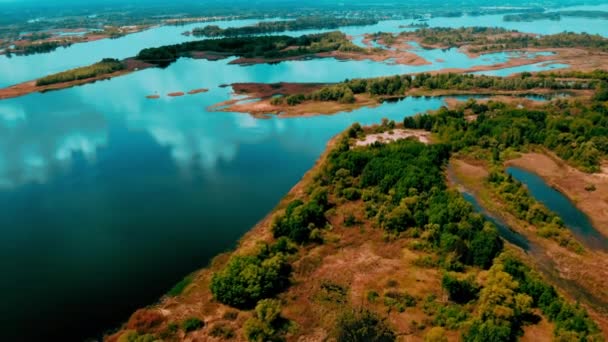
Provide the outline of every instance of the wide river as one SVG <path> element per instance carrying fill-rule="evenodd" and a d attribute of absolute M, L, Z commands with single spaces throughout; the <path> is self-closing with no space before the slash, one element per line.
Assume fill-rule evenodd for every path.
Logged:
<path fill-rule="evenodd" d="M 510 54 L 493 54 L 472 59 L 453 49 L 416 51 L 435 63 L 423 66 L 407 66 L 363 61 L 309 60 L 243 67 L 229 64 L 230 59 L 216 62 L 182 59 L 165 69 L 150 69 L 111 80 L 65 90 L 0 101 L 0 270 L 4 276 L 0 286 L 0 325 L 4 339 L 14 341 L 43 340 L 77 341 L 96 336 L 125 320 L 134 309 L 154 302 L 185 275 L 205 265 L 213 256 L 234 246 L 240 236 L 262 218 L 314 163 L 330 138 L 355 122 L 371 124 L 385 117 L 395 120 L 444 105 L 443 98 L 414 98 L 330 116 L 257 119 L 245 114 L 209 111 L 208 107 L 231 97 L 231 88 L 219 86 L 236 82 L 334 82 L 349 78 L 379 76 L 451 68 L 467 68 L 504 62 Z M 127 58 L 143 48 L 190 40 L 179 33 L 201 24 L 182 27 L 160 27 L 118 39 L 76 45 L 48 54 L 12 58 L 0 57 L 0 87 L 110 57 Z M 566 19 L 557 26 L 521 23 L 522 30 L 540 29 L 539 34 L 583 29 L 608 35 L 606 21 Z M 501 23 L 491 16 L 431 19 L 433 26 L 463 26 Z M 351 35 L 381 31 L 396 31 L 409 21 L 385 21 L 373 26 L 343 29 Z M 498 75 L 563 67 L 555 64 L 542 64 L 495 71 Z M 170 99 L 165 93 L 190 90 L 209 87 L 210 92 Z M 223 27 L 246 25 L 252 21 L 220 22 Z M 144 96 L 157 93 L 162 98 L 150 101 Z M 520 23 L 502 23 L 509 27 Z"/>

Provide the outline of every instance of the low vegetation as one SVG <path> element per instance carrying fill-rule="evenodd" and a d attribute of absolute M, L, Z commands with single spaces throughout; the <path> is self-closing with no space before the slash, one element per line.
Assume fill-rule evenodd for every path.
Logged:
<path fill-rule="evenodd" d="M 505 21 L 518 22 L 530 22 L 540 20 L 549 20 L 558 21 L 565 17 L 573 17 L 593 19 L 608 19 L 608 12 L 604 11 L 597 11 L 575 10 L 569 10 L 567 11 L 544 12 L 542 13 L 531 13 L 509 14 L 504 16 L 503 19 Z"/>
<path fill-rule="evenodd" d="M 275 105 L 286 104 L 290 106 L 295 106 L 307 101 L 320 101 L 337 102 L 345 104 L 356 102 L 356 95 L 365 95 L 375 97 L 394 97 L 405 96 L 408 92 L 415 91 L 429 92 L 446 90 L 453 93 L 474 91 L 478 93 L 489 94 L 500 92 L 527 92 L 536 89 L 542 89 L 554 91 L 561 90 L 576 90 L 597 88 L 601 96 L 608 96 L 608 89 L 605 82 L 590 74 L 581 74 L 587 76 L 574 79 L 549 74 L 534 76 L 525 73 L 515 77 L 508 78 L 479 75 L 450 73 L 430 75 L 425 72 L 414 76 L 409 75 L 364 79 L 347 80 L 341 83 L 327 86 L 308 94 L 294 94 L 276 97 L 270 102 Z M 596 76 L 603 76 L 603 72 L 598 71 Z"/>
<path fill-rule="evenodd" d="M 369 18 L 345 18 L 329 17 L 310 16 L 306 17 L 299 17 L 294 20 L 278 21 L 264 22 L 260 22 L 254 25 L 241 27 L 232 27 L 224 29 L 214 25 L 206 26 L 202 28 L 196 28 L 191 32 L 194 36 L 217 37 L 232 37 L 272 33 L 277 33 L 289 31 L 293 31 L 315 29 L 337 29 L 341 27 L 352 26 L 363 26 L 376 24 L 379 21 Z"/>
<path fill-rule="evenodd" d="M 168 65 L 183 56 L 190 56 L 194 52 L 208 52 L 249 58 L 277 59 L 311 55 L 324 52 L 341 51 L 364 51 L 355 45 L 341 31 L 317 34 L 305 35 L 299 37 L 281 36 L 262 36 L 231 38 L 212 39 L 188 42 L 175 45 L 144 49 L 138 54 L 137 59 L 162 66 Z"/>
<path fill-rule="evenodd" d="M 124 65 L 121 61 L 114 59 L 103 59 L 103 60 L 90 66 L 82 67 L 51 75 L 41 78 L 36 81 L 36 86 L 42 86 L 68 82 L 87 79 L 113 73 L 125 69 Z"/>

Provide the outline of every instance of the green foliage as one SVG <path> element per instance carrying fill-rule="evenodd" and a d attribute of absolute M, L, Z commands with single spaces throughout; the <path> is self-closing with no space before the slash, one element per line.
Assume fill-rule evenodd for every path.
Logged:
<path fill-rule="evenodd" d="M 136 59 L 161 66 L 167 66 L 175 61 L 180 57 L 187 57 L 193 52 L 209 52 L 233 55 L 248 58 L 258 58 L 271 59 L 295 57 L 341 50 L 362 50 L 357 47 L 340 31 L 306 35 L 296 37 L 278 35 L 212 39 L 186 42 L 179 44 L 144 49 L 140 51 Z"/>
<path fill-rule="evenodd" d="M 167 296 L 174 297 L 180 295 L 184 290 L 187 286 L 191 284 L 194 278 L 194 276 L 193 275 L 189 275 L 185 277 L 172 288 L 167 294 Z"/>
<path fill-rule="evenodd" d="M 266 246 L 259 251 L 257 255 L 237 255 L 232 257 L 225 268 L 213 275 L 211 283 L 211 290 L 214 298 L 225 304 L 239 308 L 251 308 L 261 299 L 268 298 L 273 296 L 288 286 L 291 267 L 287 261 L 285 252 L 291 248 L 288 243 L 282 242 L 270 247 Z"/>
<path fill-rule="evenodd" d="M 403 312 L 409 307 L 415 307 L 417 303 L 417 299 L 413 296 L 405 292 L 391 290 L 384 293 L 384 304 L 390 308 L 395 309 L 399 312 Z"/>
<path fill-rule="evenodd" d="M 336 29 L 347 26 L 363 26 L 376 24 L 377 20 L 365 18 L 342 18 L 314 16 L 306 16 L 304 17 L 298 17 L 294 20 L 281 21 L 261 22 L 251 26 L 233 27 L 223 29 L 217 26 L 209 25 L 203 28 L 196 28 L 191 32 L 195 36 L 220 37 L 233 37 L 290 31 L 294 31 L 316 29 Z"/>
<path fill-rule="evenodd" d="M 514 215 L 518 218 L 525 221 L 538 228 L 538 234 L 543 237 L 552 239 L 556 241 L 562 246 L 566 247 L 576 252 L 582 252 L 583 248 L 572 236 L 566 228 L 558 215 L 550 211 L 531 196 L 526 188 L 522 184 L 503 172 L 494 170 L 487 179 L 497 195 L 505 201 Z"/>
<path fill-rule="evenodd" d="M 203 327 L 204 326 L 204 322 L 198 318 L 192 317 L 191 317 L 182 322 L 181 326 L 183 331 L 187 333 L 190 332 L 197 330 Z"/>
<path fill-rule="evenodd" d="M 333 185 L 334 189 L 346 186 L 360 188 L 368 217 L 375 218 L 377 224 L 390 232 L 403 232 L 413 228 L 419 228 L 428 241 L 445 259 L 450 255 L 456 263 L 489 267 L 493 259 L 502 248 L 502 243 L 495 229 L 479 215 L 474 213 L 472 206 L 462 198 L 459 193 L 446 190 L 442 166 L 446 164 L 450 154 L 448 145 L 436 144 L 428 146 L 414 141 L 404 140 L 389 144 L 363 148 L 347 149 L 340 146 L 330 154 L 328 163 L 322 175 L 322 182 Z M 357 130 L 350 128 L 348 135 Z"/>
<path fill-rule="evenodd" d="M 313 230 L 324 228 L 327 222 L 325 215 L 325 211 L 329 210 L 328 193 L 327 189 L 323 187 L 319 187 L 314 190 L 307 202 L 300 200 L 295 200 L 290 203 L 286 209 L 284 214 L 276 216 L 272 226 L 272 230 L 275 237 L 287 237 L 292 240 L 299 243 L 305 243 L 311 241 L 311 234 Z"/>
<path fill-rule="evenodd" d="M 448 342 L 448 340 L 445 334 L 445 330 L 443 328 L 439 327 L 433 327 L 425 334 L 424 338 L 424 342 Z"/>
<path fill-rule="evenodd" d="M 118 342 L 156 342 L 160 340 L 154 336 L 155 335 L 149 334 L 141 334 L 134 330 L 127 330 L 118 338 Z"/>
<path fill-rule="evenodd" d="M 21 55 L 26 56 L 36 54 L 44 53 L 48 53 L 53 51 L 62 46 L 66 47 L 72 44 L 68 42 L 50 41 L 47 41 L 39 43 L 28 44 L 24 46 L 20 46 L 14 49 L 9 51 L 17 55 Z"/>
<path fill-rule="evenodd" d="M 86 79 L 112 73 L 124 69 L 125 67 L 121 61 L 114 59 L 103 59 L 103 60 L 90 66 L 83 67 L 51 75 L 38 79 L 36 83 L 37 86 L 41 86 Z"/>
<path fill-rule="evenodd" d="M 216 323 L 210 330 L 209 334 L 213 337 L 215 337 L 226 340 L 227 339 L 232 339 L 237 336 L 233 328 L 228 325 L 224 323 Z"/>
<path fill-rule="evenodd" d="M 569 340 L 578 340 L 582 341 L 601 340 L 601 333 L 598 327 L 595 323 L 588 315 L 585 310 L 578 305 L 572 305 L 559 296 L 554 287 L 544 282 L 536 272 L 509 253 L 503 253 L 498 260 L 499 264 L 504 267 L 504 271 L 510 274 L 520 285 L 520 290 L 532 298 L 532 306 L 540 308 L 550 321 L 555 322 L 555 337 L 563 336 L 572 338 Z"/>
<path fill-rule="evenodd" d="M 454 302 L 463 304 L 471 301 L 477 299 L 479 294 L 480 288 L 474 281 L 473 277 L 469 277 L 464 279 L 460 279 L 456 274 L 450 273 L 445 273 L 442 278 L 442 286 L 448 293 L 449 299 Z"/>
<path fill-rule="evenodd" d="M 524 322 L 524 317 L 529 314 L 532 304 L 533 299 L 529 296 L 518 291 L 519 283 L 513 279 L 511 275 L 505 272 L 502 264 L 495 264 L 490 269 L 485 286 L 481 291 L 477 309 L 478 313 L 471 325 L 468 331 L 463 334 L 463 340 L 468 342 L 497 341 L 514 341 L 517 336 L 521 334 L 521 327 Z"/>
<path fill-rule="evenodd" d="M 267 299 L 262 300 L 256 305 L 254 317 L 250 318 L 244 325 L 245 335 L 248 340 L 254 342 L 263 342 L 284 341 L 284 334 L 289 322 L 280 316 L 281 308 L 281 304 L 279 300 Z"/>
<path fill-rule="evenodd" d="M 320 287 L 319 291 L 314 296 L 315 300 L 328 304 L 337 304 L 341 306 L 347 303 L 348 299 L 347 294 L 349 289 L 339 284 L 338 284 L 327 281 L 322 281 Z"/>
<path fill-rule="evenodd" d="M 392 342 L 396 340 L 396 335 L 383 319 L 382 319 L 375 314 L 364 309 L 353 311 L 347 311 L 339 317 L 336 327 L 336 338 L 337 342 Z"/>
<path fill-rule="evenodd" d="M 608 82 L 604 81 L 605 82 L 601 82 L 597 88 L 596 92 L 594 96 L 594 100 L 599 101 L 608 101 Z"/>
<path fill-rule="evenodd" d="M 491 102 L 485 106 L 480 106 L 475 101 L 471 101 L 463 108 L 455 110 L 441 109 L 433 115 L 428 114 L 404 118 L 404 127 L 429 130 L 435 132 L 444 141 L 448 142 L 454 151 L 472 147 L 490 148 L 502 151 L 510 148 L 520 149 L 531 144 L 543 146 L 553 151 L 560 157 L 588 172 L 599 171 L 599 164 L 602 158 L 608 155 L 608 106 L 597 103 L 589 106 L 574 103 L 560 102 L 543 110 L 516 109 L 500 103 Z M 467 121 L 464 117 L 464 111 L 474 108 L 478 109 L 477 120 Z"/>
<path fill-rule="evenodd" d="M 428 315 L 433 317 L 433 325 L 453 330 L 459 329 L 463 323 L 469 319 L 469 313 L 465 310 L 463 306 L 456 304 L 447 304 L 437 302 L 435 295 L 430 295 L 423 301 L 423 312 Z"/>

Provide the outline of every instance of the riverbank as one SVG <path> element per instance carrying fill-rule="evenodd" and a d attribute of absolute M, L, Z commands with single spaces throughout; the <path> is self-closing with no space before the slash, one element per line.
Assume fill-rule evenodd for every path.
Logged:
<path fill-rule="evenodd" d="M 330 115 L 342 112 L 350 112 L 365 107 L 373 108 L 379 106 L 385 101 L 399 100 L 405 97 L 445 97 L 446 104 L 454 108 L 463 102 L 457 98 L 461 96 L 483 96 L 489 98 L 481 101 L 485 103 L 490 100 L 499 101 L 511 104 L 523 105 L 527 108 L 541 106 L 545 103 L 526 98 L 526 95 L 545 96 L 549 99 L 554 95 L 558 95 L 564 93 L 551 89 L 531 89 L 510 91 L 506 90 L 491 90 L 479 88 L 467 90 L 449 89 L 433 89 L 415 88 L 409 89 L 401 95 L 385 95 L 375 96 L 365 93 L 354 95 L 354 101 L 349 103 L 337 101 L 329 101 L 307 100 L 294 105 L 290 105 L 284 101 L 278 102 L 273 100 L 278 97 L 287 97 L 299 94 L 308 96 L 319 90 L 333 84 L 281 83 L 270 84 L 256 83 L 239 83 L 231 85 L 233 89 L 233 95 L 239 98 L 221 102 L 208 109 L 216 111 L 231 112 L 249 114 L 258 118 L 264 118 L 268 115 L 278 115 L 282 117 L 312 116 L 319 115 Z M 582 99 L 590 99 L 594 92 L 590 90 L 567 90 L 569 95 Z"/>
<path fill-rule="evenodd" d="M 581 254 L 573 252 L 548 239 L 540 237 L 537 232 L 537 228 L 526 223 L 512 215 L 504 202 L 489 190 L 487 180 L 489 172 L 484 162 L 467 157 L 460 157 L 451 159 L 450 165 L 459 183 L 466 191 L 474 195 L 482 207 L 499 218 L 518 233 L 524 236 L 536 246 L 535 250 L 537 262 L 552 263 L 541 267 L 559 282 L 562 278 L 577 285 L 569 287 L 565 293 L 573 299 L 580 300 L 589 310 L 593 316 L 601 325 L 603 330 L 608 334 L 608 290 L 605 286 L 605 279 L 608 279 L 608 254 L 587 249 Z M 577 288 L 584 290 L 577 294 Z"/>
<path fill-rule="evenodd" d="M 594 227 L 601 232 L 604 236 L 608 236 L 608 163 L 602 167 L 602 172 L 590 174 L 582 172 L 564 162 L 548 151 L 532 152 L 523 154 L 517 158 L 506 161 L 506 165 L 511 166 L 516 166 L 534 173 L 540 176 L 551 186 L 566 196 L 582 211 L 589 217 L 592 222 Z"/>

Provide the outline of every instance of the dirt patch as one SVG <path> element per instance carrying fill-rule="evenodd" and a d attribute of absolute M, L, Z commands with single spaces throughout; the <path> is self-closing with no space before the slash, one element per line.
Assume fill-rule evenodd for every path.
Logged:
<path fill-rule="evenodd" d="M 199 94 L 201 93 L 205 93 L 209 91 L 209 89 L 203 88 L 199 88 L 201 89 L 196 89 L 189 91 L 188 92 L 189 95 Z"/>
<path fill-rule="evenodd" d="M 180 97 L 185 95 L 185 93 L 183 92 L 171 92 L 173 93 L 168 93 L 167 96 L 172 97 Z"/>
<path fill-rule="evenodd" d="M 387 132 L 366 135 L 364 140 L 358 140 L 355 145 L 358 146 L 368 146 L 373 144 L 377 142 L 382 143 L 387 143 L 395 141 L 404 139 L 413 138 L 425 144 L 430 144 L 431 133 L 427 131 L 419 130 L 396 129 L 391 131 Z"/>

